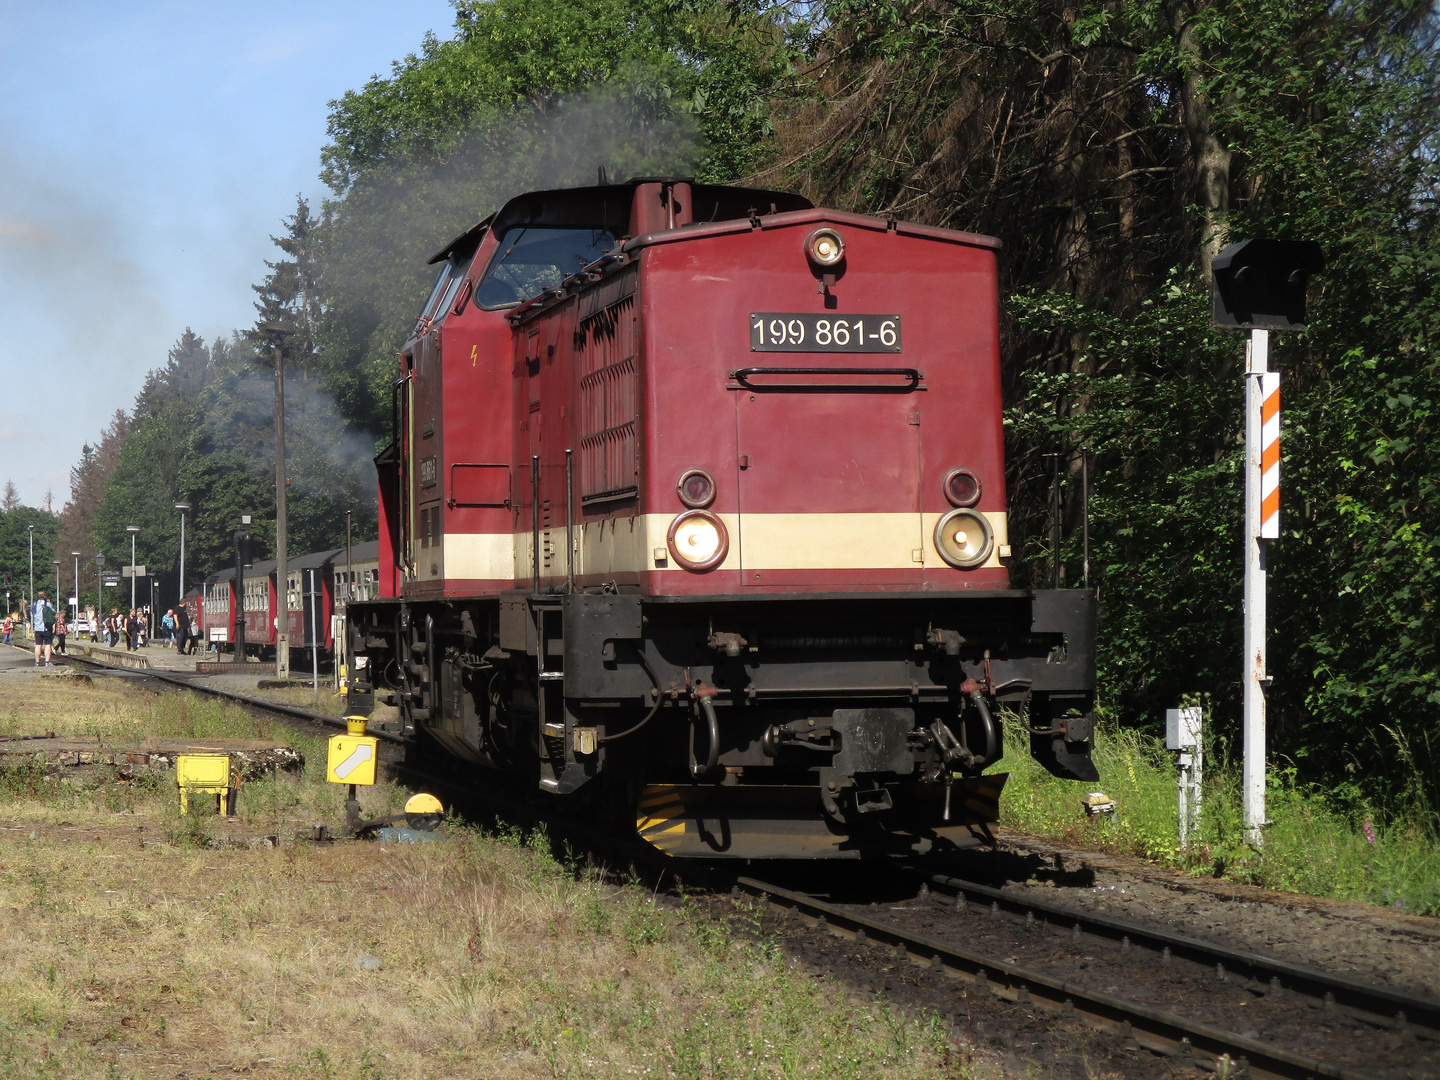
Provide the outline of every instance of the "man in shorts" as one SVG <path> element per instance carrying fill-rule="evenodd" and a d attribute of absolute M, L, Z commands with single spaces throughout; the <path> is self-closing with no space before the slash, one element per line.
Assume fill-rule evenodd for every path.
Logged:
<path fill-rule="evenodd" d="M 54 608 L 46 598 L 46 593 L 43 589 L 38 591 L 31 613 L 32 629 L 35 642 L 35 657 L 36 667 L 53 666 L 52 661 L 53 648 L 52 641 L 56 614 Z"/>

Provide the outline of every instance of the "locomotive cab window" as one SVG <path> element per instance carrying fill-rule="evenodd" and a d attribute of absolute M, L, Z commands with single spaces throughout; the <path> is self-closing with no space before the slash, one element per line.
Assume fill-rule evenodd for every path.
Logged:
<path fill-rule="evenodd" d="M 517 227 L 505 233 L 475 293 L 475 304 L 488 309 L 506 307 L 528 299 L 558 284 L 566 277 L 599 258 L 616 244 L 615 237 L 609 231 L 585 228 L 531 228 Z"/>
<path fill-rule="evenodd" d="M 449 260 L 444 263 L 428 298 L 417 320 L 417 327 L 427 321 L 437 325 L 449 310 L 471 263 L 468 258 L 463 260 Z"/>

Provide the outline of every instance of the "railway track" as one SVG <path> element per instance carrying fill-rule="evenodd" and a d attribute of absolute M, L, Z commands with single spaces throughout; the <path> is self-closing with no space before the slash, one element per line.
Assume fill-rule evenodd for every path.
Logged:
<path fill-rule="evenodd" d="M 954 897 L 959 905 L 977 904 L 995 914 L 1005 912 L 1024 917 L 1028 924 L 1047 926 L 1070 934 L 1078 942 L 1086 935 L 1116 943 L 1124 951 L 1143 950 L 1164 963 L 1179 959 L 1214 971 L 1219 978 L 1244 980 L 1274 992 L 1286 991 L 1314 999 L 1323 1007 L 1348 1010 L 1373 1027 L 1398 1031 L 1409 1028 L 1422 1038 L 1440 1042 L 1440 1001 L 1323 972 L 1309 967 L 1211 943 L 1191 937 L 1008 892 L 985 885 L 939 874 L 927 877 L 927 885 Z"/>
<path fill-rule="evenodd" d="M 1368 1080 L 1394 1070 L 1366 1071 L 1339 1064 L 1217 1024 L 1201 1020 L 1029 966 L 976 945 L 920 931 L 876 914 L 752 878 L 740 877 L 735 886 L 803 923 L 868 946 L 890 949 L 894 957 L 934 977 L 946 976 L 965 982 L 970 993 L 1080 1021 L 1167 1058 L 1186 1060 L 1217 1075 Z M 949 888 L 978 914 L 1006 911 L 1025 915 L 1031 926 L 1063 927 L 1064 932 L 1120 941 L 1127 965 L 1140 961 L 1130 950 L 1153 948 L 1163 960 L 1165 949 L 1191 963 L 1231 964 L 1216 976 L 1257 985 L 1264 994 L 1318 995 L 1319 1006 L 1360 1016 L 1368 1024 L 1434 1039 L 1430 1027 L 1438 1003 L 1285 963 L 1147 929 L 1115 919 L 1073 912 L 1055 905 L 1027 902 L 987 887 L 936 876 L 929 881 L 938 887 Z M 1280 979 L 1278 990 L 1269 978 Z"/>
<path fill-rule="evenodd" d="M 147 668 L 142 669 L 126 668 L 103 663 L 92 658 L 76 655 L 65 657 L 69 661 L 102 670 L 108 674 L 137 679 L 151 679 L 200 694 L 243 704 L 248 707 L 284 717 L 341 729 L 346 728 L 345 719 L 235 691 L 206 685 L 180 674 Z M 404 745 L 406 741 L 402 737 L 382 730 L 371 730 L 369 734 L 391 744 Z"/>

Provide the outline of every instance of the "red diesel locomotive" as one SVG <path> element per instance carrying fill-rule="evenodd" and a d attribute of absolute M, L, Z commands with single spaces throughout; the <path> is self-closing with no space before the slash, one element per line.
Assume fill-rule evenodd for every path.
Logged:
<path fill-rule="evenodd" d="M 393 403 L 395 441 L 380 455 L 381 599 L 351 606 L 352 708 L 368 713 L 376 694 L 398 707 L 414 753 L 433 768 L 442 760 L 467 783 L 563 796 L 603 819 L 625 818 L 662 851 L 696 857 L 803 857 L 928 850 L 985 841 L 1005 776 L 980 774 L 1003 755 L 997 707 L 1024 709 L 1033 755 L 1056 775 L 1092 781 L 1095 603 L 1093 591 L 1010 589 L 998 350 L 997 243 L 992 238 L 813 207 L 795 194 L 641 178 L 624 184 L 521 195 L 439 252 L 440 276 L 404 350 Z"/>

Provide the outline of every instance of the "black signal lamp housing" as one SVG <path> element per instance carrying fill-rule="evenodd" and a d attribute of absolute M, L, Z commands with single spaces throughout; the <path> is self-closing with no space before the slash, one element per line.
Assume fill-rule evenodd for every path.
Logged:
<path fill-rule="evenodd" d="M 1281 330 L 1304 330 L 1306 322 L 1305 298 L 1309 276 L 1323 269 L 1326 259 L 1319 244 L 1312 241 L 1248 239 L 1227 246 L 1213 259 L 1211 284 L 1212 320 L 1216 326 L 1227 328 Z"/>

